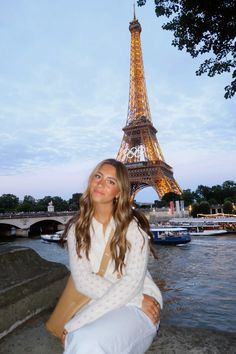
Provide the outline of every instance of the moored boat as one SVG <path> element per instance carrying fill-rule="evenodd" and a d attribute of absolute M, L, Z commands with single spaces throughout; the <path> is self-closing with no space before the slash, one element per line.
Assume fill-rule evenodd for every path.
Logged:
<path fill-rule="evenodd" d="M 222 235 L 227 233 L 227 230 L 222 229 L 219 225 L 215 223 L 215 224 L 210 223 L 204 224 L 200 223 L 198 224 L 194 224 L 187 225 L 183 226 L 186 227 L 188 229 L 191 236 L 213 236 Z"/>
<path fill-rule="evenodd" d="M 218 219 L 214 220 L 194 218 L 186 219 L 187 218 L 183 219 L 174 219 L 170 220 L 170 223 L 174 226 L 178 226 L 182 227 L 187 228 L 191 236 L 212 236 L 223 235 L 229 232 L 229 231 L 225 226 L 225 224 L 222 224 L 222 220 Z"/>
<path fill-rule="evenodd" d="M 205 229 L 197 227 L 195 228 L 197 229 L 191 228 L 191 230 L 189 232 L 191 236 L 213 236 L 222 235 L 227 233 L 227 230 L 219 229 Z"/>
<path fill-rule="evenodd" d="M 44 241 L 49 242 L 59 242 L 61 240 L 64 230 L 60 230 L 62 231 L 57 231 L 56 233 L 52 234 L 45 234 L 41 235 L 41 239 Z"/>
<path fill-rule="evenodd" d="M 186 228 L 176 227 L 161 227 L 159 228 L 151 228 L 151 231 L 154 237 L 154 243 L 164 245 L 179 245 L 188 243 L 191 241 L 191 237 L 187 229 Z"/>

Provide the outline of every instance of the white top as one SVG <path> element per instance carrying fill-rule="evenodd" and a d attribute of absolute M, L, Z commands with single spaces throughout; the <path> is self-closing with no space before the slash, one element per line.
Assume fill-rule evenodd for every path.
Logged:
<path fill-rule="evenodd" d="M 75 226 L 73 225 L 70 229 L 67 238 L 69 253 L 69 260 L 71 272 L 76 287 L 78 291 L 90 297 L 91 301 L 85 306 L 66 324 L 65 329 L 69 332 L 73 331 L 90 322 L 95 320 L 109 311 L 127 304 L 136 306 L 141 308 L 144 293 L 154 297 L 159 303 L 162 309 L 163 304 L 161 292 L 152 279 L 147 269 L 148 258 L 149 254 L 148 237 L 144 231 L 138 228 L 137 222 L 133 220 L 129 225 L 126 236 L 131 245 L 130 249 L 127 253 L 125 259 L 125 266 L 123 269 L 123 275 L 120 279 L 116 271 L 114 273 L 114 263 L 111 258 L 108 264 L 104 277 L 97 275 L 106 244 L 112 230 L 115 230 L 115 224 L 113 218 L 110 221 L 104 234 L 103 229 L 103 225 L 94 218 L 90 227 L 91 243 L 91 248 L 89 254 L 89 260 L 87 260 L 85 253 L 81 253 L 82 258 L 79 258 L 76 251 Z"/>

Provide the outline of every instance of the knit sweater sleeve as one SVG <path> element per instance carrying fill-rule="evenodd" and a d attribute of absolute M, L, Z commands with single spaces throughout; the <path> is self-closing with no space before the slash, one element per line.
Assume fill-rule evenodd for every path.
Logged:
<path fill-rule="evenodd" d="M 92 299 L 100 298 L 111 286 L 112 282 L 105 278 L 98 275 L 93 272 L 89 261 L 84 254 L 79 259 L 76 249 L 75 229 L 74 224 L 70 229 L 67 236 L 67 242 L 69 253 L 69 263 L 72 277 L 74 281 L 76 289 L 80 292 Z"/>
<path fill-rule="evenodd" d="M 108 288 L 108 290 L 99 298 L 91 302 L 68 322 L 65 327 L 68 332 L 73 331 L 90 322 L 95 320 L 109 311 L 125 305 L 143 290 L 144 279 L 146 274 L 149 250 L 148 243 L 148 236 L 138 228 L 137 224 L 134 220 L 129 226 L 127 233 L 127 238 L 131 245 L 131 247 L 126 257 L 125 274 Z"/>

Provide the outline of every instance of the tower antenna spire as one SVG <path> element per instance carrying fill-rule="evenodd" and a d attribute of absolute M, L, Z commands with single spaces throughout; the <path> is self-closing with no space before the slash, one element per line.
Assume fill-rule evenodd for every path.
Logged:
<path fill-rule="evenodd" d="M 133 6 L 134 20 L 136 20 L 135 7 L 135 2 L 134 0 Z"/>

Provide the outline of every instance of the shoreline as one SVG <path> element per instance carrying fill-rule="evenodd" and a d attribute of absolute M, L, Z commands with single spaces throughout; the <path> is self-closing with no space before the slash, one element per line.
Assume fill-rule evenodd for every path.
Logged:
<path fill-rule="evenodd" d="M 162 291 L 165 305 L 162 314 L 162 322 L 169 326 L 178 326 L 180 322 L 183 326 L 230 332 L 236 331 L 235 320 L 235 299 L 228 301 L 225 306 L 221 299 L 228 299 L 228 288 L 231 287 L 231 292 L 236 292 L 236 286 L 233 280 L 235 277 L 235 272 L 233 268 L 233 260 L 236 243 L 236 234 L 232 243 L 230 237 L 219 238 L 215 238 L 215 242 L 211 237 L 207 238 L 203 237 L 195 238 L 190 246 L 178 247 L 171 248 L 167 247 L 158 247 L 158 251 L 159 260 L 150 259 L 148 268 L 154 280 Z M 66 251 L 61 249 L 58 245 L 42 243 L 40 239 L 26 239 L 11 243 L 1 246 L 2 249 L 23 247 L 32 249 L 42 258 L 50 262 L 55 262 L 59 265 L 64 265 L 68 268 Z M 221 265 L 216 273 L 213 258 L 217 253 L 219 257 L 226 255 L 229 261 L 227 268 L 228 270 L 230 265 L 230 276 L 225 284 L 224 276 L 225 270 Z M 202 259 L 195 261 L 198 254 L 202 255 Z M 209 274 L 211 274 L 212 282 L 208 281 Z M 205 255 L 211 252 L 209 257 L 205 260 Z M 11 271 L 5 281 L 12 275 Z M 195 263 L 196 269 L 190 266 Z M 22 276 L 22 271 L 19 271 L 19 276 Z M 28 268 L 25 264 L 22 268 Z M 4 278 L 0 283 L 4 284 Z M 178 276 L 175 275 L 178 269 Z M 208 291 L 211 299 L 207 301 L 209 298 Z"/>
<path fill-rule="evenodd" d="M 168 326 L 161 322 L 161 326 L 157 336 L 154 340 L 152 345 L 146 354 L 181 354 L 185 353 L 198 354 L 202 353 L 223 354 L 234 354 L 236 346 L 236 333 L 232 332 L 225 332 L 200 328 Z M 0 352 L 6 354 L 21 354 L 25 353 L 38 354 L 59 354 L 63 352 L 61 345 L 58 339 L 50 334 L 46 329 L 44 324 L 52 311 L 47 310 L 29 320 L 5 337 L 0 340 Z"/>
<path fill-rule="evenodd" d="M 26 247 L 13 247 L 9 246 L 1 248 L 1 266 L 6 271 L 1 273 L 1 282 L 2 288 L 0 300 L 1 300 L 1 329 L 2 333 L 21 321 L 22 324 L 0 340 L 0 353 L 9 354 L 59 354 L 63 352 L 60 341 L 46 330 L 45 323 L 51 313 L 56 301 L 56 298 L 61 292 L 68 275 L 68 269 L 61 263 L 48 261 L 42 258 L 37 252 L 30 248 Z M 234 354 L 236 346 L 236 331 L 232 332 L 221 331 L 216 329 L 193 327 L 186 326 L 170 306 L 167 312 L 163 311 L 161 321 L 160 329 L 151 347 L 145 354 L 182 354 L 186 353 L 197 354 L 204 353 L 209 354 Z M 168 322 L 169 315 L 178 320 L 177 325 Z M 156 268 L 154 263 L 152 269 L 155 274 Z M 34 314 L 39 310 L 42 311 L 37 315 Z M 200 320 L 195 324 L 202 324 Z M 33 315 L 30 319 L 28 315 Z M 183 326 L 178 326 L 180 322 Z"/>

